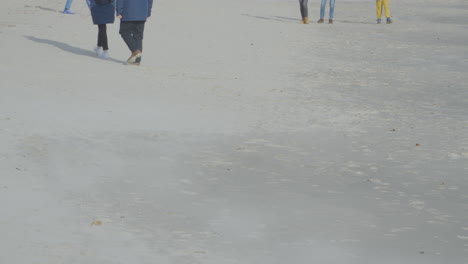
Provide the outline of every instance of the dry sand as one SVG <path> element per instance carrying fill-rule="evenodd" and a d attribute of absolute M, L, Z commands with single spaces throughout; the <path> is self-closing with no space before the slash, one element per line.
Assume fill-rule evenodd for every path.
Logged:
<path fill-rule="evenodd" d="M 108 27 L 112 60 L 97 59 L 91 51 L 97 34 L 84 1 L 74 0 L 73 9 L 77 15 L 61 15 L 65 0 L 3 0 L 0 17 L 0 263 L 17 264 L 269 264 L 274 263 L 367 264 L 465 264 L 468 258 L 468 34 L 468 3 L 464 0 L 391 0 L 394 25 L 375 25 L 375 1 L 337 0 L 334 25 L 300 25 L 297 0 L 242 0 L 156 1 L 153 15 L 146 25 L 143 62 L 140 67 L 122 65 L 129 53 L 118 33 L 118 24 Z M 309 2 L 311 21 L 317 21 L 319 0 Z"/>

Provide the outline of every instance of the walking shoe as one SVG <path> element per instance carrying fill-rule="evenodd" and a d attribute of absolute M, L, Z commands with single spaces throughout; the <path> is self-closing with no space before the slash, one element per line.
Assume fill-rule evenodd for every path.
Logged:
<path fill-rule="evenodd" d="M 333 19 L 329 19 L 329 24 L 333 24 Z"/>
<path fill-rule="evenodd" d="M 63 14 L 74 14 L 76 13 L 70 10 L 65 10 L 64 9 Z"/>
<path fill-rule="evenodd" d="M 127 63 L 131 64 L 135 62 L 136 60 L 142 56 L 142 54 L 140 50 L 135 50 L 137 51 L 134 51 L 127 61 Z"/>
<path fill-rule="evenodd" d="M 301 24 L 309 24 L 309 18 L 308 17 L 304 17 L 303 19 L 302 17 Z"/>
<path fill-rule="evenodd" d="M 377 19 L 377 24 L 381 24 L 381 19 Z"/>
<path fill-rule="evenodd" d="M 319 23 L 324 23 L 324 19 L 322 18 L 321 18 L 316 22 Z"/>
<path fill-rule="evenodd" d="M 96 46 L 95 48 L 94 46 L 94 50 L 97 56 L 100 57 L 101 57 L 101 56 L 103 52 L 103 48 L 101 47 Z"/>
<path fill-rule="evenodd" d="M 391 18 L 387 18 L 386 20 L 386 24 L 390 24 L 393 23 L 393 22 Z"/>
<path fill-rule="evenodd" d="M 136 58 L 135 62 L 131 63 L 129 63 L 130 65 L 139 66 L 141 62 L 141 57 L 137 57 L 139 58 Z"/>
<path fill-rule="evenodd" d="M 103 50 L 101 54 L 97 56 L 101 57 L 99 58 L 108 59 L 109 57 L 109 51 L 107 50 Z"/>

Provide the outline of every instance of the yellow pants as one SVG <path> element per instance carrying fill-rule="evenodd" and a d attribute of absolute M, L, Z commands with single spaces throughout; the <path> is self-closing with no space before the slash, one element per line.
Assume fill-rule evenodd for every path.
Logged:
<path fill-rule="evenodd" d="M 385 15 L 388 19 L 389 18 L 391 17 L 390 13 L 389 4 L 389 0 L 376 0 L 376 4 L 377 18 L 380 19 L 381 19 L 382 13 L 383 8 L 385 8 Z"/>

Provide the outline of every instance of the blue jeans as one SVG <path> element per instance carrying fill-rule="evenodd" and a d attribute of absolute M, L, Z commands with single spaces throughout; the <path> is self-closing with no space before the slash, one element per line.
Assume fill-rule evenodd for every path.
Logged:
<path fill-rule="evenodd" d="M 327 1 L 328 0 L 323 0 L 321 1 L 320 18 L 323 19 L 325 15 L 325 9 Z M 330 8 L 329 19 L 333 19 L 334 17 L 334 12 L 335 0 L 330 0 Z"/>
<path fill-rule="evenodd" d="M 65 9 L 65 11 L 70 10 L 72 2 L 74 1 L 72 0 L 67 0 L 66 4 L 65 5 L 64 11 Z"/>

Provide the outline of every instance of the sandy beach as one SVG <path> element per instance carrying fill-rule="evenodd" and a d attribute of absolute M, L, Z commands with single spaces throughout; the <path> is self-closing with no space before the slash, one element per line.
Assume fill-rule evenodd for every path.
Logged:
<path fill-rule="evenodd" d="M 108 25 L 110 60 L 98 59 L 93 52 L 97 33 L 85 1 L 75 0 L 72 7 L 75 15 L 61 14 L 65 0 L 6 0 L 0 11 L 0 263 L 18 264 L 368 264 L 466 264 L 468 257 L 468 4 L 465 0 L 390 0 L 394 24 L 375 24 L 375 1 L 336 0 L 334 25 L 317 24 L 320 1 L 309 1 L 310 24 L 301 26 L 298 0 L 243 0 L 155 1 L 153 12 L 146 25 L 141 67 L 124 65 L 130 53 L 118 33 L 119 24 Z"/>

